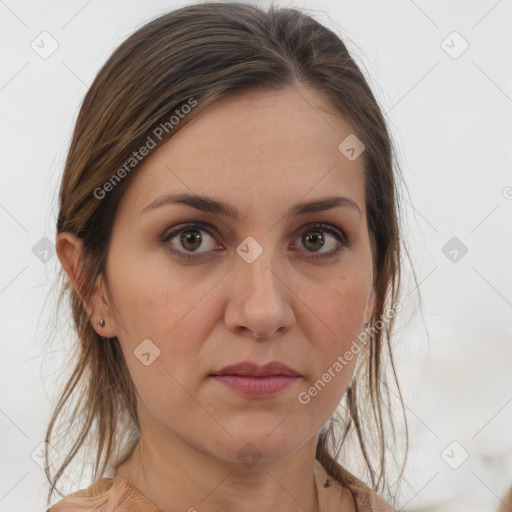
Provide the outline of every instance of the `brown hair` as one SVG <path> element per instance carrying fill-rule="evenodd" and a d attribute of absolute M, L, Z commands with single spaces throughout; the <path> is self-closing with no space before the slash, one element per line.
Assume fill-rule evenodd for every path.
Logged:
<path fill-rule="evenodd" d="M 399 209 L 392 144 L 384 118 L 367 82 L 339 36 L 303 12 L 292 8 L 260 7 L 244 3 L 219 2 L 192 5 L 174 10 L 143 25 L 119 46 L 100 70 L 83 100 L 74 130 L 61 183 L 57 233 L 70 232 L 80 237 L 83 243 L 80 289 L 83 298 L 89 297 L 99 276 L 105 273 L 110 238 L 118 204 L 137 166 L 124 175 L 100 201 L 95 194 L 133 155 L 164 122 L 169 127 L 158 142 L 158 147 L 207 108 L 219 100 L 248 89 L 281 90 L 300 82 L 325 95 L 341 115 L 351 122 L 357 135 L 364 143 L 366 209 L 373 256 L 375 300 L 369 342 L 364 345 L 352 380 L 344 398 L 348 415 L 343 421 L 341 442 L 335 438 L 334 421 L 318 435 L 316 457 L 332 477 L 350 487 L 358 485 L 338 462 L 339 451 L 354 429 L 364 459 L 370 485 L 378 492 L 386 482 L 386 421 L 382 410 L 387 411 L 396 438 L 385 368 L 391 368 L 405 422 L 405 439 L 407 444 L 407 422 L 391 350 L 392 317 L 380 329 L 374 326 L 398 300 L 400 284 L 401 241 L 399 235 Z M 46 434 L 46 444 L 62 447 L 53 440 L 55 423 L 73 396 L 78 399 L 68 422 L 79 431 L 66 427 L 65 436 L 75 441 L 55 475 L 50 474 L 49 449 L 45 452 L 47 477 L 51 485 L 48 502 L 66 468 L 85 444 L 92 443 L 95 449 L 94 480 L 101 477 L 109 464 L 117 466 L 127 459 L 136 445 L 140 434 L 135 389 L 117 338 L 107 340 L 96 333 L 80 296 L 61 269 L 59 275 L 62 280 L 58 302 L 68 293 L 78 341 L 72 373 L 53 412 Z M 170 129 L 169 118 L 192 98 L 198 103 Z M 368 436 L 377 432 L 378 460 L 374 461 L 368 449 Z M 385 348 L 389 358 L 389 366 L 383 363 Z"/>
<path fill-rule="evenodd" d="M 508 512 L 512 511 L 512 485 L 508 490 L 506 494 L 503 498 L 503 500 L 500 499 L 500 503 L 497 512 Z"/>

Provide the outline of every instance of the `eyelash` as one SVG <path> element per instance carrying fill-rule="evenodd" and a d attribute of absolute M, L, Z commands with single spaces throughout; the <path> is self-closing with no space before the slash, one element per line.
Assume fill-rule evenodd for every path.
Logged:
<path fill-rule="evenodd" d="M 316 228 L 320 228 L 320 230 L 329 233 L 335 237 L 339 243 L 338 247 L 334 250 L 327 253 L 311 253 L 310 259 L 311 258 L 315 260 L 320 259 L 328 259 L 336 257 L 343 248 L 351 246 L 351 244 L 343 233 L 343 232 L 327 224 L 321 223 L 314 223 L 306 226 L 305 232 L 312 231 Z M 173 230 L 169 234 L 168 229 L 159 239 L 160 243 L 165 244 L 177 235 L 184 231 L 196 229 L 205 231 L 214 238 L 207 225 L 200 222 L 195 223 L 182 226 L 178 229 Z M 191 256 L 167 247 L 168 250 L 181 259 L 187 260 L 200 259 L 202 256 Z"/>

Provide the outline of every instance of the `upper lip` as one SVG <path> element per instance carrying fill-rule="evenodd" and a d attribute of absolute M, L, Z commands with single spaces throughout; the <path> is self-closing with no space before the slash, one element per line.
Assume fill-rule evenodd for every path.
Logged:
<path fill-rule="evenodd" d="M 261 366 L 251 361 L 245 361 L 239 363 L 227 366 L 221 370 L 215 372 L 211 375 L 241 375 L 262 377 L 264 376 L 283 375 L 293 377 L 297 377 L 301 375 L 292 368 L 282 363 L 275 361 Z"/>

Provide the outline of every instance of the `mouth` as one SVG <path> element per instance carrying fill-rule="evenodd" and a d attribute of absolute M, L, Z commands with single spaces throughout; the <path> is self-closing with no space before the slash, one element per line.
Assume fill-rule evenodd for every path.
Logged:
<path fill-rule="evenodd" d="M 257 397 L 273 396 L 283 391 L 299 381 L 302 377 L 297 371 L 282 363 L 278 362 L 273 362 L 260 366 L 250 361 L 228 366 L 209 375 L 214 379 L 214 380 L 226 387 L 242 395 Z"/>
<path fill-rule="evenodd" d="M 279 375 L 291 377 L 299 377 L 300 375 L 297 371 L 283 363 L 275 361 L 262 365 L 249 361 L 242 362 L 227 366 L 220 370 L 212 373 L 211 375 L 216 376 L 232 375 L 245 376 L 260 377 L 277 376 Z"/>

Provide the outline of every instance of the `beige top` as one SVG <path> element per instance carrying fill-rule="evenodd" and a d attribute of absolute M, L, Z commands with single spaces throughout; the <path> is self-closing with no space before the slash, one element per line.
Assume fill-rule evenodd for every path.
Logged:
<path fill-rule="evenodd" d="M 47 512 L 161 512 L 158 508 L 145 496 L 126 480 L 118 476 L 111 478 L 102 478 L 87 488 L 70 494 L 52 506 Z M 397 512 L 372 490 L 347 471 L 346 475 L 348 480 L 359 484 L 363 489 L 356 491 L 350 491 L 332 478 L 318 460 L 315 460 L 314 467 L 315 482 L 319 498 L 320 512 L 338 512 L 342 510 L 355 510 L 359 512 Z"/>

